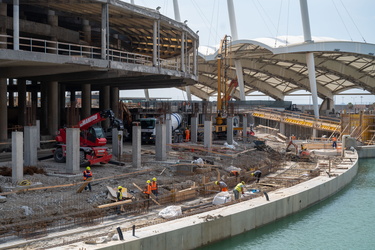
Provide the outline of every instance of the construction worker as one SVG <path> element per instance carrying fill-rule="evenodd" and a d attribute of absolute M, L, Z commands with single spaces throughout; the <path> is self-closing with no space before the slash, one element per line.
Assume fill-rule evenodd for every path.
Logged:
<path fill-rule="evenodd" d="M 157 180 L 154 176 L 154 178 L 152 178 L 151 186 L 151 190 L 154 195 L 157 196 L 158 194 L 158 187 Z"/>
<path fill-rule="evenodd" d="M 260 178 L 262 174 L 263 173 L 259 170 L 257 170 L 254 172 L 250 174 L 255 177 L 256 179 L 257 177 L 256 183 L 259 183 Z"/>
<path fill-rule="evenodd" d="M 230 171 L 230 176 L 234 176 L 238 177 L 239 176 L 239 172 L 235 170 L 231 170 L 233 171 Z"/>
<path fill-rule="evenodd" d="M 243 181 L 239 183 L 238 183 L 234 189 L 233 191 L 235 198 L 235 200 L 239 199 L 240 193 L 244 194 L 245 182 Z"/>
<path fill-rule="evenodd" d="M 145 198 L 148 199 L 150 198 L 150 195 L 152 191 L 151 182 L 152 181 L 148 180 L 146 181 L 146 185 L 143 191 L 143 193 Z"/>
<path fill-rule="evenodd" d="M 124 200 L 123 194 L 122 191 L 123 187 L 122 186 L 118 186 L 117 197 L 117 201 L 121 201 Z"/>
<path fill-rule="evenodd" d="M 85 181 L 93 176 L 90 166 L 87 166 L 85 171 L 83 171 L 83 180 Z M 92 191 L 90 182 L 88 182 L 87 187 L 86 185 L 85 190 L 89 189 L 89 191 Z"/>
<path fill-rule="evenodd" d="M 185 130 L 185 140 L 187 143 L 190 139 L 190 131 L 187 127 Z"/>
<path fill-rule="evenodd" d="M 334 135 L 332 138 L 332 143 L 333 141 L 332 146 L 332 147 L 336 149 L 337 147 L 337 139 Z"/>
<path fill-rule="evenodd" d="M 227 184 L 223 181 L 215 181 L 215 183 L 217 186 L 218 184 L 221 190 L 221 192 L 228 192 L 228 188 Z"/>

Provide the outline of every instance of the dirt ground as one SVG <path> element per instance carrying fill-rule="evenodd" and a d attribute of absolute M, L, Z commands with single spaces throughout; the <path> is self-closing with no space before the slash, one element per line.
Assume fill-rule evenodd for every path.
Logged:
<path fill-rule="evenodd" d="M 185 148 L 193 145 L 185 143 L 167 153 L 167 161 L 159 162 L 155 160 L 154 145 L 142 145 L 142 168 L 133 168 L 131 161 L 131 144 L 125 143 L 124 152 L 120 159 L 124 164 L 123 166 L 108 164 L 90 166 L 93 172 L 92 191 L 84 190 L 80 193 L 76 192 L 82 183 L 82 172 L 85 168 L 80 168 L 81 172 L 74 175 L 64 173 L 64 163 L 57 163 L 50 159 L 38 162 L 37 168 L 43 170 L 45 174 L 24 175 L 24 179 L 29 181 L 32 185 L 21 187 L 11 182 L 11 176 L 0 176 L 1 193 L 16 191 L 7 195 L 5 201 L 0 206 L 0 218 L 2 230 L 0 229 L 0 244 L 6 237 L 1 235 L 1 233 L 5 233 L 9 225 L 19 223 L 24 231 L 28 226 L 27 222 L 37 222 L 42 215 L 44 220 L 48 218 L 52 219 L 64 217 L 65 221 L 74 220 L 74 214 L 84 210 L 88 211 L 100 205 L 112 203 L 109 199 L 107 186 L 114 188 L 120 185 L 128 189 L 129 194 L 134 196 L 138 200 L 142 200 L 141 191 L 137 189 L 133 183 L 143 188 L 148 180 L 157 177 L 159 187 L 159 196 L 169 193 L 173 190 L 181 190 L 189 188 L 195 183 L 202 183 L 202 176 L 208 177 L 209 181 L 217 181 L 218 171 L 221 177 L 229 176 L 228 167 L 233 166 L 247 171 L 269 166 L 277 168 L 285 161 L 283 154 L 279 152 L 285 149 L 285 144 L 275 141 L 266 142 L 275 150 L 267 151 L 254 150 L 254 144 L 237 140 L 238 145 L 235 145 L 235 149 L 229 148 L 224 145 L 225 141 L 215 141 L 212 148 L 213 152 L 194 150 Z M 201 174 L 195 172 L 189 173 L 178 171 L 185 165 L 189 166 L 192 161 L 198 158 L 204 159 L 213 166 L 212 170 Z M 21 189 L 44 187 L 37 190 L 29 191 L 17 191 Z M 12 167 L 10 162 L 0 163 L 0 167 Z M 236 153 L 236 157 L 227 157 Z M 198 163 L 196 168 L 201 168 Z"/>

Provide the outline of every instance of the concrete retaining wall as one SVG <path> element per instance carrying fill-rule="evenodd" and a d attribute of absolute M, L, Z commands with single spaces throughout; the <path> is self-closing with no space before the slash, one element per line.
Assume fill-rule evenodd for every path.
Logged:
<path fill-rule="evenodd" d="M 270 201 L 266 201 L 265 197 L 260 197 L 200 214 L 179 219 L 143 228 L 136 230 L 136 237 L 132 236 L 132 232 L 124 232 L 124 241 L 120 242 L 113 241 L 93 247 L 89 249 L 104 249 L 119 250 L 130 249 L 134 250 L 149 249 L 168 249 L 172 250 L 179 249 L 192 249 L 217 241 L 243 233 L 304 209 L 334 194 L 351 182 L 357 173 L 358 167 L 357 153 L 347 151 L 346 157 L 353 159 L 353 165 L 344 170 L 338 169 L 333 173 L 338 175 L 329 179 L 328 175 L 322 175 L 313 179 L 289 188 L 275 191 L 269 193 Z"/>
<path fill-rule="evenodd" d="M 375 158 L 375 145 L 371 145 L 369 146 L 358 146 L 356 147 L 358 154 L 359 158 Z"/>

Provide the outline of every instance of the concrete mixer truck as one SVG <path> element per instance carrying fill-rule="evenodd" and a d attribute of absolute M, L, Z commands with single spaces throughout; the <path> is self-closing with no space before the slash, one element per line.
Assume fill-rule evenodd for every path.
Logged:
<path fill-rule="evenodd" d="M 141 131 L 141 137 L 142 143 L 155 143 L 156 133 L 156 125 L 159 120 L 159 118 L 152 117 L 150 118 L 142 118 L 140 119 Z M 183 142 L 184 136 L 184 132 L 186 124 L 186 121 L 182 115 L 178 113 L 172 113 L 171 115 L 172 137 L 172 142 L 174 143 L 178 143 Z"/>

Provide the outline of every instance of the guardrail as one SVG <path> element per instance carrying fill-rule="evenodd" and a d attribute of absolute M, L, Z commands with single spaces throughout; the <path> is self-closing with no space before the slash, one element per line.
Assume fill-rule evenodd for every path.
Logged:
<path fill-rule="evenodd" d="M 23 51 L 27 51 L 52 54 L 99 59 L 103 59 L 101 53 L 102 49 L 99 47 L 76 44 L 67 43 L 56 41 L 39 39 L 27 37 L 20 37 L 19 49 Z M 112 49 L 106 49 L 106 60 L 115 61 L 126 63 L 137 64 L 148 66 L 153 66 L 153 59 L 151 56 Z M 178 57 L 170 60 L 160 59 L 157 60 L 157 66 L 161 68 L 176 70 L 179 70 L 181 65 L 181 61 Z M 0 48 L 13 48 L 13 36 L 7 35 L 0 35 Z M 186 66 L 187 72 L 191 73 L 191 66 Z"/>
<path fill-rule="evenodd" d="M 289 124 L 297 125 L 305 127 L 313 128 L 321 130 L 334 132 L 335 131 L 341 131 L 341 122 L 337 119 L 317 119 L 313 116 L 301 113 L 284 112 L 280 111 L 260 109 L 256 109 L 252 113 L 254 117 L 258 117 L 260 118 L 272 120 Z"/>

